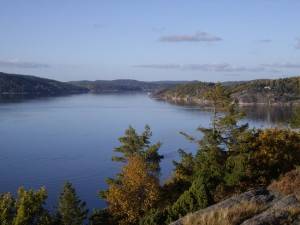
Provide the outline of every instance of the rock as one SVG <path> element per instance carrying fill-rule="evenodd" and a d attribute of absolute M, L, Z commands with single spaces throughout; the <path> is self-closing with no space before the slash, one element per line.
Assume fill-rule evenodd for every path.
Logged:
<path fill-rule="evenodd" d="M 206 218 L 219 217 L 214 220 L 217 220 L 222 221 L 222 219 L 226 220 L 226 224 L 232 224 L 253 225 L 300 224 L 300 201 L 293 195 L 283 196 L 264 188 L 257 188 L 232 197 L 209 207 L 198 211 L 188 215 L 170 224 L 171 225 L 186 225 L 201 224 L 199 222 Z M 199 217 L 198 223 L 190 221 L 196 221 Z M 226 218 L 230 216 L 230 220 Z M 215 221 L 214 224 L 218 224 Z M 208 221 L 207 225 L 210 225 Z"/>
<path fill-rule="evenodd" d="M 272 225 L 281 224 L 292 224 L 293 221 L 297 218 L 300 211 L 300 203 L 295 196 L 291 195 L 283 198 L 274 203 L 273 205 L 263 212 L 243 222 L 242 225 L 264 225 L 268 224 Z"/>

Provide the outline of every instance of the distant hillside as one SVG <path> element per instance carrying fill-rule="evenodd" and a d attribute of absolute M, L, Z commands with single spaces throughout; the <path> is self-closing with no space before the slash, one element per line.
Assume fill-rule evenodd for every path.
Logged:
<path fill-rule="evenodd" d="M 86 88 L 76 86 L 68 83 L 62 82 L 57 81 L 49 79 L 41 78 L 33 76 L 21 75 L 4 73 L 0 72 L 0 95 L 19 95 L 42 96 L 52 96 L 57 95 L 74 94 L 88 92 Z"/>
<path fill-rule="evenodd" d="M 63 82 L 33 76 L 10 74 L 0 72 L 0 96 L 15 95 L 42 96 L 49 96 L 70 94 L 85 93 L 89 92 L 98 93 L 112 93 L 135 92 L 151 92 L 154 97 L 168 101 L 177 102 L 199 104 L 207 104 L 204 98 L 204 94 L 209 90 L 215 86 L 215 83 L 195 81 L 157 81 L 149 82 L 126 79 L 114 80 L 79 81 Z M 273 80 L 267 79 L 263 80 L 224 82 L 223 85 L 231 95 L 236 100 L 241 104 L 275 104 L 300 103 L 300 77 L 286 78 Z"/>
<path fill-rule="evenodd" d="M 88 88 L 91 92 L 96 93 L 117 92 L 128 92 L 132 91 L 137 92 L 151 92 L 176 86 L 176 85 L 181 84 L 187 83 L 189 81 L 161 81 L 149 82 L 141 81 L 126 79 L 121 79 L 117 80 L 107 80 L 85 81 L 72 81 L 68 83 L 81 87 Z"/>
<path fill-rule="evenodd" d="M 287 103 L 300 102 L 300 77 L 293 77 L 289 78 L 270 80 L 256 80 L 248 82 L 233 86 L 230 89 L 230 93 L 231 91 L 233 97 L 238 100 L 241 104 L 258 103 L 268 103 L 272 104 L 279 103 Z"/>
<path fill-rule="evenodd" d="M 291 77 L 293 78 L 288 78 L 271 80 L 267 79 L 263 80 L 257 80 L 241 82 L 226 82 L 223 84 L 232 97 L 238 101 L 241 104 L 247 105 L 248 104 L 277 104 L 296 103 L 300 103 L 300 77 Z M 204 95 L 210 88 L 214 87 L 214 83 L 197 82 L 193 82 L 182 85 L 179 85 L 175 87 L 166 89 L 156 93 L 154 96 L 157 98 L 163 99 L 168 101 L 188 103 L 203 104 L 205 103 L 204 99 Z"/>

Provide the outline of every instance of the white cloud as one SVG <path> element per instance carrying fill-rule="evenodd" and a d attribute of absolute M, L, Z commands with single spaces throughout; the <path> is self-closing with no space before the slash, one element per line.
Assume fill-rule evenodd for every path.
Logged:
<path fill-rule="evenodd" d="M 185 34 L 181 35 L 176 35 L 162 36 L 159 40 L 159 41 L 164 42 L 213 42 L 222 41 L 222 38 L 219 37 L 205 32 L 197 32 L 197 33 L 189 35 Z"/>
<path fill-rule="evenodd" d="M 49 68 L 50 66 L 50 65 L 42 63 L 34 62 L 27 62 L 16 60 L 0 60 L 0 67 L 13 68 L 26 68 L 30 69 L 43 68 Z"/>

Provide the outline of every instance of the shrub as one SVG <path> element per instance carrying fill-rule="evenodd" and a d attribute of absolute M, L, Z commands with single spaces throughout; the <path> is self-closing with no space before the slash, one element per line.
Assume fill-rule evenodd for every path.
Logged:
<path fill-rule="evenodd" d="M 169 216 L 169 221 L 173 221 L 185 215 L 190 212 L 194 212 L 195 211 L 206 207 L 212 203 L 211 197 L 208 189 L 205 183 L 204 182 L 202 177 L 198 177 L 197 180 L 196 178 L 190 188 L 181 195 L 178 199 L 170 208 L 168 218 Z"/>
<path fill-rule="evenodd" d="M 277 179 L 280 175 L 289 171 L 293 169 L 300 164 L 300 137 L 299 133 L 286 129 L 266 129 L 259 132 L 256 142 L 256 147 L 255 151 L 251 155 L 251 161 L 252 178 L 251 182 L 256 183 L 260 185 L 268 185 L 273 179 Z"/>

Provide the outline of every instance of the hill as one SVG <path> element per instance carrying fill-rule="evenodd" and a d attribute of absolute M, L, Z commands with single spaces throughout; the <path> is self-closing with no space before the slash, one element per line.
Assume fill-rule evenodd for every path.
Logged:
<path fill-rule="evenodd" d="M 179 84 L 183 84 L 188 82 L 186 81 L 159 81 L 149 82 L 141 81 L 126 79 L 120 79 L 118 80 L 107 80 L 85 81 L 74 81 L 68 82 L 71 84 L 89 89 L 91 92 L 96 93 L 119 92 L 151 92 L 159 90 L 173 87 Z"/>
<path fill-rule="evenodd" d="M 223 85 L 233 98 L 238 101 L 240 105 L 261 104 L 285 104 L 300 103 L 300 77 L 293 77 L 291 78 L 277 79 L 273 80 L 269 79 L 261 80 L 257 80 L 241 82 L 227 82 L 223 83 Z M 187 84 L 179 85 L 173 88 L 169 88 L 155 93 L 154 97 L 165 100 L 173 102 L 178 102 L 200 104 L 205 104 L 208 102 L 204 100 L 204 94 L 209 90 L 215 86 L 215 83 L 196 82 L 188 83 Z"/>
<path fill-rule="evenodd" d="M 40 96 L 51 96 L 58 95 L 73 94 L 89 92 L 86 88 L 76 86 L 65 82 L 61 82 L 49 79 L 41 78 L 33 76 L 21 75 L 15 74 L 11 74 L 0 72 L 0 95 L 17 95 Z"/>

